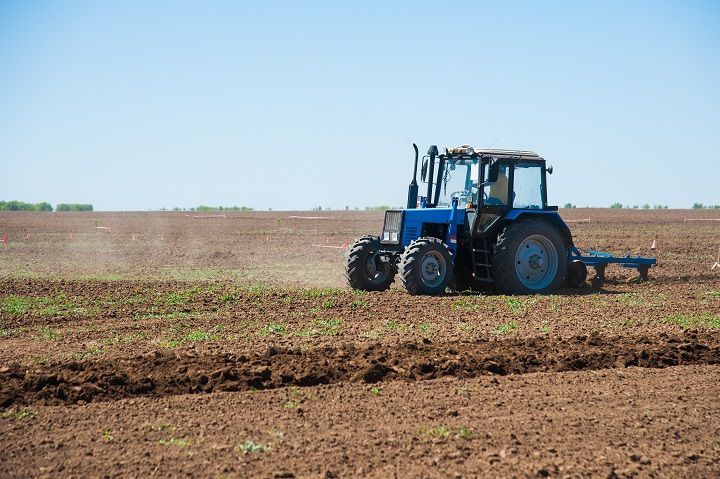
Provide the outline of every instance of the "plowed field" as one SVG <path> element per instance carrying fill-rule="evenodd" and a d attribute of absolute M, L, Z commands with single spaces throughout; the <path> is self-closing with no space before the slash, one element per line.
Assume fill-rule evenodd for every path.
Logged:
<path fill-rule="evenodd" d="M 562 210 L 580 248 L 658 256 L 648 282 L 636 283 L 636 271 L 609 266 L 604 286 L 561 290 L 553 295 L 507 297 L 496 293 L 412 298 L 395 286 L 387 293 L 357 293 L 343 286 L 343 246 L 354 237 L 381 230 L 382 212 L 228 213 L 222 216 L 187 213 L 0 213 L 0 237 L 7 233 L 9 242 L 0 252 L 0 477 L 720 477 L 720 266 L 712 270 L 720 245 L 720 211 Z"/>

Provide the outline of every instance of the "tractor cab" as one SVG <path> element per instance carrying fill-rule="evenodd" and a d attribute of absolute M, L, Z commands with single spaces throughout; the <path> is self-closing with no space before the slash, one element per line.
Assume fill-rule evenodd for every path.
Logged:
<path fill-rule="evenodd" d="M 546 168 L 545 160 L 535 153 L 527 151 L 511 150 L 476 150 L 471 147 L 463 147 L 447 150 L 446 163 L 451 164 L 455 161 L 477 161 L 478 169 L 477 182 L 473 189 L 472 204 L 465 203 L 468 216 L 467 229 L 473 237 L 481 237 L 495 234 L 493 225 L 507 213 L 513 210 L 530 214 L 558 210 L 553 206 L 547 205 L 546 175 L 552 172 L 552 167 Z"/>
<path fill-rule="evenodd" d="M 493 226 L 498 219 L 511 210 L 520 210 L 528 214 L 535 212 L 557 211 L 557 207 L 547 205 L 546 175 L 553 172 L 552 167 L 546 168 L 545 160 L 534 152 L 517 150 L 477 149 L 466 145 L 460 147 L 445 149 L 445 153 L 437 154 L 437 148 L 433 146 L 423 158 L 421 170 L 421 182 L 425 184 L 427 195 L 418 196 L 418 188 L 411 183 L 406 209 L 427 208 L 451 208 L 454 198 L 460 208 L 466 210 L 465 229 L 470 236 L 480 237 L 495 233 Z"/>
<path fill-rule="evenodd" d="M 535 153 L 527 151 L 489 149 L 481 150 L 466 146 L 446 150 L 438 156 L 436 147 L 431 147 L 427 155 L 423 157 L 421 172 L 421 181 L 427 185 L 427 195 L 418 197 L 418 188 L 411 183 L 407 208 L 426 207 L 450 207 L 452 197 L 458 198 L 459 204 L 466 207 L 484 206 L 543 210 L 547 209 L 546 180 L 546 173 L 552 173 L 552 168 L 545 169 L 545 160 Z"/>

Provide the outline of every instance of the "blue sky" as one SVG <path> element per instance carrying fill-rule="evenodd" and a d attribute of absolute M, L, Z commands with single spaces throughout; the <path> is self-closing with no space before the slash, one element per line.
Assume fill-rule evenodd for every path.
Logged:
<path fill-rule="evenodd" d="M 539 152 L 556 168 L 549 185 L 551 203 L 604 206 L 615 202 L 689 207 L 695 202 L 720 204 L 720 6 L 717 2 L 291 2 L 47 2 L 3 0 L 0 4 L 0 200 L 92 203 L 98 210 L 141 210 L 209 204 L 285 209 L 403 204 L 411 174 L 413 140 L 425 151 L 430 144 L 529 149 Z"/>

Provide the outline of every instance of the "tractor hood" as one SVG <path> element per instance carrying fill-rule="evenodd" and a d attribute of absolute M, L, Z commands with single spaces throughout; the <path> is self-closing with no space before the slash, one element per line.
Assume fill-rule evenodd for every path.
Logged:
<path fill-rule="evenodd" d="M 424 225 L 449 225 L 448 230 L 449 236 L 454 237 L 456 229 L 458 225 L 464 224 L 466 216 L 465 209 L 452 208 L 429 208 L 407 209 L 402 211 L 403 215 L 402 226 L 401 243 L 403 247 L 407 246 L 414 240 L 423 235 Z"/>

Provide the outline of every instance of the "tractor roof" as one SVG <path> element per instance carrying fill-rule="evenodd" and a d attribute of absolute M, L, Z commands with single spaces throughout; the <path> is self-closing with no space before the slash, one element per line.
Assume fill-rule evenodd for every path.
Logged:
<path fill-rule="evenodd" d="M 536 153 L 531 151 L 498 149 L 481 149 L 473 148 L 474 155 L 487 157 L 491 157 L 497 159 L 533 160 L 539 161 L 544 159 Z M 462 147 L 454 148 L 448 148 L 448 156 L 472 156 L 467 154 L 468 146 L 464 144 Z"/>

